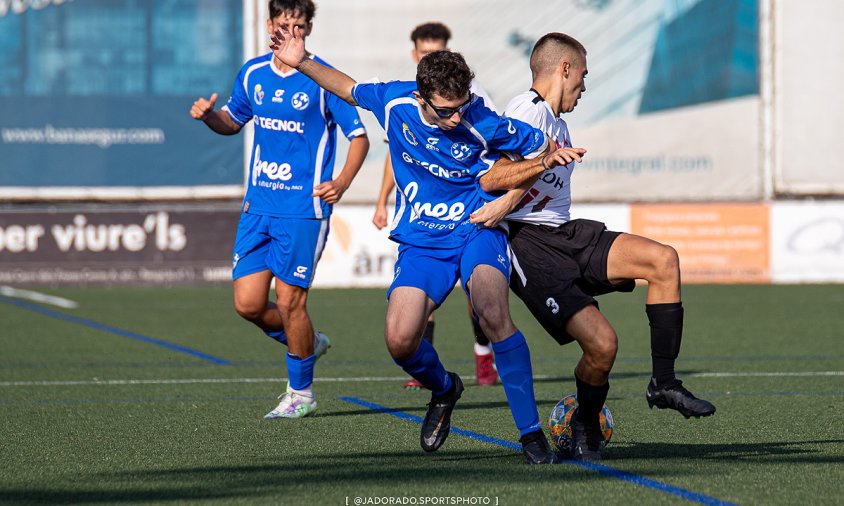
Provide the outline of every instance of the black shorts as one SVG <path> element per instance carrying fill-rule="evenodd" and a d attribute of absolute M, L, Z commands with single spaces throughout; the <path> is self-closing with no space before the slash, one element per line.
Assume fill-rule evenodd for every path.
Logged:
<path fill-rule="evenodd" d="M 550 335 L 562 345 L 574 340 L 565 330 L 566 323 L 571 316 L 586 306 L 598 305 L 593 296 L 614 292 L 631 292 L 635 287 L 635 280 L 628 280 L 619 285 L 612 285 L 607 278 L 607 259 L 612 243 L 622 233 L 608 231 L 603 223 L 591 220 L 577 219 L 556 227 L 515 222 L 509 222 L 509 239 L 514 258 L 510 284 L 511 289 L 526 305 L 536 319 Z"/>

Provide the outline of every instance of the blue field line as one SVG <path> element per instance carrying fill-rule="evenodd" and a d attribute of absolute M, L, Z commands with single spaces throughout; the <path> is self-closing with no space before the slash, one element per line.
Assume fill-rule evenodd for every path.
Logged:
<path fill-rule="evenodd" d="M 696 503 L 715 506 L 735 506 L 735 503 L 727 502 L 689 490 L 653 480 L 648 478 L 604 465 L 586 462 L 566 461 L 565 463 L 581 467 L 609 477 L 676 496 L 685 500 Z M 353 404 L 419 424 L 423 421 L 421 417 L 357 398 L 344 396 L 337 399 Z M 468 438 L 518 451 L 522 450 L 520 444 L 452 426 L 451 432 Z"/>
<path fill-rule="evenodd" d="M 222 358 L 211 355 L 186 347 L 114 327 L 91 320 L 66 314 L 43 307 L 39 305 L 4 297 L 0 297 L 0 301 L 50 317 L 64 321 L 84 326 L 139 341 L 158 346 L 174 351 L 186 354 L 219 365 L 231 365 L 232 362 Z"/>

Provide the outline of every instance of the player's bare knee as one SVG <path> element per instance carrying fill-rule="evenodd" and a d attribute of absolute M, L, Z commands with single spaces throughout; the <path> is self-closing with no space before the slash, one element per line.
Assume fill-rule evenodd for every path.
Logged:
<path fill-rule="evenodd" d="M 240 299 L 235 299 L 234 304 L 235 311 L 243 318 L 250 321 L 254 321 L 260 318 L 261 315 L 266 308 L 266 304 L 262 299 L 261 301 Z"/>
<path fill-rule="evenodd" d="M 652 258 L 652 270 L 651 279 L 647 279 L 651 283 L 678 284 L 680 277 L 680 269 L 679 256 L 676 250 L 670 245 L 661 245 L 656 251 Z"/>
<path fill-rule="evenodd" d="M 411 358 L 415 352 L 417 347 L 415 341 L 399 333 L 388 328 L 385 334 L 385 340 L 388 351 L 392 358 L 399 360 L 407 360 Z"/>
<path fill-rule="evenodd" d="M 511 320 L 507 306 L 493 303 L 487 304 L 479 304 L 475 306 L 475 311 L 478 316 L 481 325 L 485 332 L 487 328 L 492 329 L 499 329 L 507 326 L 511 324 Z"/>
<path fill-rule="evenodd" d="M 595 370 L 608 374 L 614 363 L 618 349 L 618 340 L 615 331 L 611 328 L 602 328 L 591 342 L 586 350 L 584 350 L 591 367 Z"/>
<path fill-rule="evenodd" d="M 279 297 L 276 302 L 279 311 L 283 317 L 288 317 L 295 314 L 306 311 L 306 296 L 295 292 L 293 293 L 286 294 L 282 297 Z"/>

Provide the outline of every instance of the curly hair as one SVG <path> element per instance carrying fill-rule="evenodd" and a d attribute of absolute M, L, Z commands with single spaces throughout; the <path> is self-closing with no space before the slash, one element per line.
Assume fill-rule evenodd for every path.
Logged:
<path fill-rule="evenodd" d="M 416 44 L 418 40 L 442 40 L 447 44 L 451 37 L 451 32 L 447 26 L 439 22 L 429 22 L 418 26 L 411 32 L 410 39 Z"/>
<path fill-rule="evenodd" d="M 430 99 L 434 93 L 447 100 L 457 100 L 463 98 L 469 94 L 471 84 L 475 76 L 460 53 L 444 50 L 431 53 L 422 58 L 417 68 L 416 80 L 419 93 L 425 98 Z"/>
<path fill-rule="evenodd" d="M 274 19 L 278 16 L 284 13 L 288 13 L 292 15 L 299 15 L 304 16 L 306 22 L 310 23 L 315 15 L 316 7 L 312 0 L 270 0 L 268 3 L 269 19 Z"/>

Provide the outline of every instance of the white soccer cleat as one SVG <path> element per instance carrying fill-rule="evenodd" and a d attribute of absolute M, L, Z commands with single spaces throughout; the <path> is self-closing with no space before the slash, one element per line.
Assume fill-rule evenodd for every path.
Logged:
<path fill-rule="evenodd" d="M 320 357 L 324 355 L 331 346 L 331 342 L 327 335 L 319 331 L 315 331 L 314 342 L 314 352 L 315 360 L 319 360 Z"/>
<path fill-rule="evenodd" d="M 315 411 L 317 406 L 316 398 L 300 395 L 289 390 L 279 396 L 280 402 L 275 408 L 264 416 L 265 419 L 288 418 L 302 418 L 309 415 Z"/>

